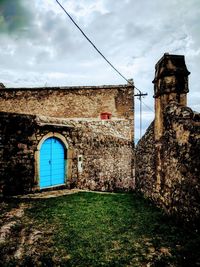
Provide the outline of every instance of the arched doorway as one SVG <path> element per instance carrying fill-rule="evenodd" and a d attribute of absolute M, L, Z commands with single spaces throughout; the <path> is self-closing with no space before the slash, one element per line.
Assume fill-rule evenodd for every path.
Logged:
<path fill-rule="evenodd" d="M 61 185 L 65 183 L 66 163 L 66 156 L 67 152 L 65 147 L 62 141 L 58 138 L 54 136 L 46 139 L 44 141 L 41 146 L 40 150 L 39 163 L 39 184 L 40 188 L 44 188 L 48 187 Z"/>

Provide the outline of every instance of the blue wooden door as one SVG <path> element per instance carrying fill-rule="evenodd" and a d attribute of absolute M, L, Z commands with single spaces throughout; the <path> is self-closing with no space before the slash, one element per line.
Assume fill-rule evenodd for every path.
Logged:
<path fill-rule="evenodd" d="M 51 138 L 46 139 L 42 145 L 40 152 L 40 188 L 43 188 L 58 185 L 64 184 L 65 180 L 65 150 L 63 145 L 61 141 L 56 138 L 53 137 Z"/>

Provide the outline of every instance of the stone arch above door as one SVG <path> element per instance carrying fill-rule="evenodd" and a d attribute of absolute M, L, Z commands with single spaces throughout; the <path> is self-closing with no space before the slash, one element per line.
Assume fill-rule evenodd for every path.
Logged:
<path fill-rule="evenodd" d="M 64 183 L 62 183 L 62 185 L 67 183 L 66 182 L 68 177 L 68 165 L 72 165 L 67 162 L 72 160 L 70 158 L 68 161 L 68 144 L 64 136 L 58 133 L 53 132 L 49 132 L 49 133 L 42 137 L 37 146 L 37 150 L 35 153 L 35 184 L 37 185 L 36 188 L 41 189 L 45 187 L 41 187 L 40 178 L 41 178 L 41 174 L 40 170 L 41 170 L 40 166 L 41 160 L 40 158 L 41 154 L 41 150 L 43 145 L 48 139 L 51 140 L 56 139 L 60 142 L 62 143 L 64 151 Z M 50 187 L 52 186 L 50 185 L 46 187 Z M 60 184 L 56 185 L 55 186 L 60 186 L 58 185 Z M 53 186 L 54 186 L 53 184 L 51 185 Z"/>
<path fill-rule="evenodd" d="M 42 137 L 42 138 L 38 144 L 37 147 L 38 152 L 40 150 L 42 145 L 45 140 L 51 137 L 55 137 L 61 140 L 64 144 L 67 150 L 69 148 L 68 145 L 68 144 L 65 137 L 59 133 L 53 132 L 49 132 L 49 133 Z"/>

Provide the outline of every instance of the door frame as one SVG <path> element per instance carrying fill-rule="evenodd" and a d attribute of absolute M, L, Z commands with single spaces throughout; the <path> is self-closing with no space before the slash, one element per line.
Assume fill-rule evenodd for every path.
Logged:
<path fill-rule="evenodd" d="M 49 133 L 42 137 L 42 138 L 39 142 L 37 146 L 37 150 L 35 152 L 35 175 L 34 180 L 35 188 L 37 189 L 41 189 L 40 186 L 40 151 L 42 146 L 46 139 L 53 137 L 59 139 L 63 144 L 64 148 L 67 153 L 65 151 L 65 156 L 66 155 L 64 159 L 65 167 L 65 172 L 64 183 L 66 184 L 68 176 L 68 164 L 69 166 L 68 157 L 69 149 L 68 144 L 64 136 L 58 133 L 53 132 L 49 132 Z M 51 186 L 53 187 L 57 187 L 55 186 Z M 60 185 L 56 185 L 58 186 Z"/>

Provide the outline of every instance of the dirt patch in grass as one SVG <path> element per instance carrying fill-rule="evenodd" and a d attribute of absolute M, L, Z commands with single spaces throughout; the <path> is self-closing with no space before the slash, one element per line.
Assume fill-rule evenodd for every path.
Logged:
<path fill-rule="evenodd" d="M 98 194 L 83 192 L 50 199 L 33 200 L 24 204 L 25 208 L 21 217 L 16 218 L 18 224 L 12 228 L 12 233 L 6 241 L 1 247 L 2 251 L 0 265 L 5 266 L 82 266 L 146 266 L 150 267 L 181 266 L 200 266 L 200 256 L 199 249 L 200 243 L 199 230 L 191 231 L 184 229 L 168 217 L 146 200 L 134 194 Z M 13 213 L 8 208 L 4 210 L 4 219 L 7 215 Z M 24 200 L 20 200 L 18 204 L 18 209 L 23 206 Z"/>

